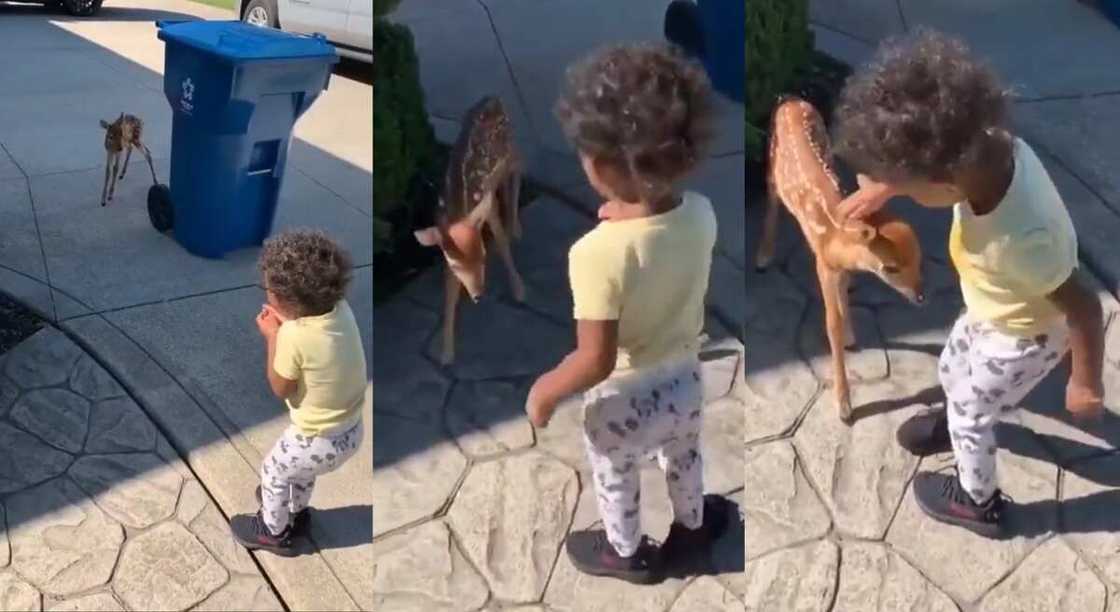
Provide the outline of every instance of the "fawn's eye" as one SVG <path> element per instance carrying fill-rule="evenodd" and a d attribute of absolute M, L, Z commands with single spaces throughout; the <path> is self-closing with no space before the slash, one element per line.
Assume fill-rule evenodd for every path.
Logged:
<path fill-rule="evenodd" d="M 895 265 L 885 264 L 882 269 L 884 273 L 889 274 L 895 274 L 899 272 L 899 267 Z"/>

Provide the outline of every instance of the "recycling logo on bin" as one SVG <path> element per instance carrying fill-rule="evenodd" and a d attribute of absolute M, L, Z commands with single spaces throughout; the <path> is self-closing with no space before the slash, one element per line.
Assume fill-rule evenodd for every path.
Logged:
<path fill-rule="evenodd" d="M 194 84 L 189 76 L 182 82 L 182 96 L 180 102 L 180 106 L 182 111 L 187 114 L 191 114 L 193 107 Z"/>

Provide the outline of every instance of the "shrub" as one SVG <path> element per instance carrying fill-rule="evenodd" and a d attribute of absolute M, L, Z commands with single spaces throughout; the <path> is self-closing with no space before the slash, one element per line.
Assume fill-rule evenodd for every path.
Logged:
<path fill-rule="evenodd" d="M 374 204 L 375 252 L 393 250 L 393 242 L 391 238 L 393 219 L 411 219 L 413 214 L 409 191 L 419 172 L 432 163 L 435 146 L 435 137 L 427 115 L 412 34 L 405 26 L 378 19 L 374 28 L 374 131 L 376 144 L 374 154 Z"/>
<path fill-rule="evenodd" d="M 808 68 L 812 59 L 813 37 L 809 28 L 807 0 L 751 0 L 746 4 L 747 69 L 746 135 L 748 158 L 754 161 L 762 161 L 765 150 L 766 135 L 771 111 L 778 96 L 791 91 Z"/>
<path fill-rule="evenodd" d="M 380 18 L 392 12 L 397 8 L 401 1 L 402 0 L 372 0 L 373 4 L 373 14 L 375 18 Z"/>

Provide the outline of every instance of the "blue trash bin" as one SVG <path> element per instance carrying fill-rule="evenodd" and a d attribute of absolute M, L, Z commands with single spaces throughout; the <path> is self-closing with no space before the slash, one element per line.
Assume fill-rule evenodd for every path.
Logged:
<path fill-rule="evenodd" d="M 1114 24 L 1120 27 L 1120 0 L 1102 0 L 1101 5 L 1103 10 L 1108 17 L 1112 20 Z"/>
<path fill-rule="evenodd" d="M 739 102 L 745 102 L 745 37 L 746 23 L 745 2 L 741 0 L 673 0 L 666 11 L 664 30 L 666 38 L 683 49 L 686 53 L 699 59 L 708 75 L 714 89 Z"/>
<path fill-rule="evenodd" d="M 745 73 L 746 51 L 745 47 L 746 23 L 746 3 L 742 0 L 698 0 L 698 7 L 704 33 L 706 51 L 702 60 L 711 80 L 713 88 L 739 103 L 745 101 Z"/>
<path fill-rule="evenodd" d="M 328 86 L 332 68 L 339 60 L 335 49 L 321 36 L 300 36 L 232 21 L 157 21 L 158 37 L 166 43 L 164 92 L 173 110 L 170 185 L 161 196 L 156 186 L 148 195 L 153 224 L 162 232 L 173 225 L 175 238 L 189 253 L 216 259 L 232 250 L 259 245 L 270 234 L 295 122 Z"/>

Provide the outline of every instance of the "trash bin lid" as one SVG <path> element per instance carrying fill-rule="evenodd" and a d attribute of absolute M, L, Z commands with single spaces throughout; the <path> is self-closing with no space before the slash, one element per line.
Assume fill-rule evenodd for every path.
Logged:
<path fill-rule="evenodd" d="M 335 49 L 322 35 L 297 35 L 269 28 L 250 25 L 239 21 L 220 21 L 198 20 L 177 22 L 157 21 L 158 38 L 165 41 L 175 41 L 235 62 L 242 61 L 337 56 Z"/>

